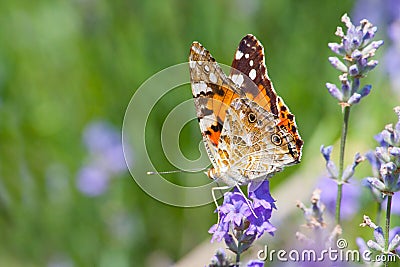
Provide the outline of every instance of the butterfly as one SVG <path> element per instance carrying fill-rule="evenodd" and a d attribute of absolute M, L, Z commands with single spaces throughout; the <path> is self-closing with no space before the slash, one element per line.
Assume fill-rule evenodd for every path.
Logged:
<path fill-rule="evenodd" d="M 231 67 L 230 74 L 226 75 L 210 53 L 198 42 L 193 42 L 190 49 L 189 63 L 191 86 L 198 120 L 204 144 L 212 166 L 206 173 L 211 179 L 222 181 L 229 186 L 246 185 L 253 181 L 261 181 L 272 176 L 286 167 L 300 162 L 302 151 L 303 142 L 297 129 L 295 118 L 283 101 L 276 93 L 269 78 L 265 64 L 264 50 L 262 45 L 255 36 L 249 34 L 242 39 L 236 51 Z"/>

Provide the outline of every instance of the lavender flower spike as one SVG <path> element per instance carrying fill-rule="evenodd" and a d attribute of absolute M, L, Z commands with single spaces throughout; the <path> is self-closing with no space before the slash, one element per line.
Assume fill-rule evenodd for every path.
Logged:
<path fill-rule="evenodd" d="M 347 72 L 348 70 L 347 66 L 341 61 L 336 57 L 329 57 L 328 59 L 332 65 L 334 67 L 338 70 L 342 72 Z"/>
<path fill-rule="evenodd" d="M 335 98 L 340 101 L 344 100 L 343 99 L 343 93 L 339 90 L 335 84 L 327 83 L 326 82 L 326 87 L 327 87 L 330 94 Z"/>
<path fill-rule="evenodd" d="M 330 94 L 339 101 L 342 106 L 350 106 L 359 103 L 362 98 L 368 95 L 371 90 L 371 85 L 364 86 L 361 90 L 359 87 L 361 78 L 365 77 L 368 72 L 374 69 L 377 65 L 378 61 L 369 59 L 374 56 L 377 49 L 383 45 L 383 40 L 373 41 L 377 28 L 371 24 L 368 20 L 362 20 L 359 25 L 354 26 L 347 14 L 344 14 L 341 21 L 345 23 L 347 29 L 345 33 L 341 27 L 338 27 L 335 34 L 340 37 L 341 41 L 340 43 L 329 43 L 328 46 L 333 52 L 341 57 L 341 59 L 337 57 L 329 57 L 330 64 L 341 72 L 340 80 L 342 84 L 342 91 L 332 84 L 327 82 L 326 86 Z"/>
<path fill-rule="evenodd" d="M 332 146 L 324 147 L 324 145 L 321 145 L 320 150 L 326 161 L 326 167 L 328 171 L 331 176 L 330 178 L 335 179 L 339 178 L 338 177 L 338 171 L 335 164 L 334 163 L 330 158 L 330 154 L 331 154 L 333 148 Z"/>
<path fill-rule="evenodd" d="M 400 123 L 400 107 L 395 107 L 394 109 L 398 117 L 398 121 L 395 126 L 391 124 L 386 125 L 384 130 L 375 137 L 380 146 L 376 147 L 374 155 L 375 157 L 369 154 L 368 158 L 375 171 L 374 174 L 375 177 L 369 177 L 366 179 L 372 187 L 386 195 L 393 195 L 395 192 L 400 191 Z"/>
<path fill-rule="evenodd" d="M 251 182 L 248 187 L 248 198 L 236 188 L 231 192 L 224 193 L 224 199 L 223 203 L 218 209 L 219 215 L 219 219 L 218 223 L 212 226 L 209 231 L 213 236 L 211 242 L 215 240 L 220 241 L 224 240 L 228 248 L 239 257 L 241 253 L 248 249 L 256 239 L 261 237 L 266 232 L 272 234 L 276 229 L 269 221 L 273 209 L 276 208 L 274 203 L 275 201 L 270 194 L 269 189 L 269 182 L 267 179 L 260 182 Z"/>
<path fill-rule="evenodd" d="M 347 167 L 345 171 L 343 173 L 342 180 L 346 182 L 354 175 L 355 169 L 358 165 L 360 162 L 364 161 L 364 157 L 362 156 L 358 153 L 356 153 L 353 163 Z"/>

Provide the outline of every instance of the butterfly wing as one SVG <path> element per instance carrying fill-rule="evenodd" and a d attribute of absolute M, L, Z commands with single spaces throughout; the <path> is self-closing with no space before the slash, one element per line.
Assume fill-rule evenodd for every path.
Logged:
<path fill-rule="evenodd" d="M 235 99 L 243 96 L 242 92 L 236 86 L 225 74 L 208 51 L 198 42 L 193 42 L 190 49 L 189 62 L 190 76 L 192 91 L 195 103 L 196 113 L 199 123 L 204 143 L 209 156 L 215 168 L 219 167 L 221 164 L 218 148 L 220 136 L 222 131 L 226 115 L 226 111 L 229 107 L 230 103 Z"/>
<path fill-rule="evenodd" d="M 232 64 L 231 72 L 229 77 L 237 84 L 246 96 L 246 98 L 254 102 L 268 112 L 272 113 L 276 120 L 276 127 L 275 131 L 281 132 L 288 144 L 287 149 L 294 162 L 300 161 L 303 142 L 298 132 L 294 115 L 290 113 L 289 109 L 275 91 L 272 83 L 268 75 L 265 63 L 264 48 L 254 35 L 249 34 L 242 39 L 235 54 Z M 279 154 L 281 151 L 277 151 Z"/>
<path fill-rule="evenodd" d="M 189 60 L 192 91 L 199 123 L 206 149 L 214 167 L 208 175 L 212 178 L 220 178 L 229 185 L 240 184 L 245 184 L 254 179 L 261 177 L 270 176 L 284 167 L 299 162 L 301 155 L 302 141 L 297 131 L 294 116 L 276 93 L 268 76 L 265 61 L 263 48 L 260 42 L 252 35 L 247 35 L 242 39 L 236 52 L 232 65 L 232 70 L 228 78 L 207 50 L 199 42 L 194 42 L 191 47 Z"/>

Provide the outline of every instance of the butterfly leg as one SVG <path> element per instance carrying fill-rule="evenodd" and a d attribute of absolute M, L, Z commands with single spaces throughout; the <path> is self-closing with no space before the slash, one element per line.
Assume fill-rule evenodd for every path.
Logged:
<path fill-rule="evenodd" d="M 219 225 L 220 219 L 219 206 L 217 202 L 217 200 L 215 196 L 215 191 L 218 190 L 226 190 L 232 188 L 231 186 L 219 186 L 217 187 L 213 187 L 211 191 L 212 193 L 213 200 L 215 204 L 217 209 L 218 219 L 217 221 Z"/>
<path fill-rule="evenodd" d="M 235 184 L 236 187 L 242 195 L 246 201 L 246 202 L 252 213 L 255 217 L 255 218 L 259 218 L 258 217 L 255 213 L 248 198 L 246 196 L 241 189 L 238 183 Z"/>
<path fill-rule="evenodd" d="M 215 191 L 218 190 L 226 190 L 232 188 L 231 186 L 221 186 L 219 187 L 213 187 L 211 191 L 212 193 L 213 200 L 217 208 L 218 219 L 217 221 L 219 224 L 220 220 L 219 205 L 218 206 L 217 200 L 215 196 Z M 253 209 L 251 203 L 242 190 L 239 185 L 239 184 L 236 183 L 235 185 L 239 192 L 241 193 L 245 200 L 252 213 L 255 217 L 256 218 L 258 218 Z"/>

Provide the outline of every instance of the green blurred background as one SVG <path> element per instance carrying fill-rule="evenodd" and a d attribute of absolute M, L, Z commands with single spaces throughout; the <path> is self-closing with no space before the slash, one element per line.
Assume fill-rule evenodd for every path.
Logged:
<path fill-rule="evenodd" d="M 125 110 L 136 89 L 153 74 L 169 66 L 187 61 L 191 41 L 200 41 L 220 63 L 230 64 L 239 40 L 248 33 L 253 33 L 265 45 L 268 67 L 276 89 L 296 116 L 298 127 L 305 141 L 304 158 L 302 165 L 287 169 L 271 184 L 279 188 L 279 182 L 305 166 L 315 164 L 315 157 L 321 165 L 325 164 L 319 154 L 319 145 L 335 143 L 339 137 L 341 116 L 339 107 L 326 91 L 325 81 L 337 83 L 338 72 L 330 66 L 327 58 L 332 55 L 326 43 L 338 41 L 334 33 L 343 13 L 352 13 L 354 1 L 285 0 L 275 1 L 246 1 L 242 0 L 226 1 L 197 0 L 191 1 L 124 1 L 84 0 L 62 1 L 39 0 L 35 1 L 1 1 L 0 9 L 0 266 L 154 266 L 156 261 L 171 263 L 177 261 L 200 243 L 211 239 L 207 231 L 216 219 L 213 204 L 196 208 L 176 208 L 158 202 L 143 192 L 123 167 L 104 171 L 105 181 L 95 192 L 80 187 L 80 177 L 88 166 L 94 168 L 108 159 L 103 153 L 101 141 L 103 137 L 115 145 L 120 135 Z M 391 88 L 382 63 L 366 80 L 373 85 L 373 92 L 354 109 L 351 120 L 349 145 L 362 152 L 375 146 L 373 137 L 385 124 L 396 121 L 392 109 L 399 97 Z M 187 86 L 188 92 L 177 100 L 163 102 L 164 107 L 151 117 L 161 124 L 168 111 L 181 101 L 191 97 Z M 197 125 L 191 124 L 193 131 L 181 137 L 182 146 L 187 150 L 197 151 L 197 145 L 192 147 L 193 134 L 200 140 Z M 380 38 L 386 40 L 386 25 L 378 25 Z M 375 57 L 382 62 L 385 47 Z M 100 141 L 96 142 L 96 130 L 100 129 Z M 143 156 L 131 151 L 134 160 Z M 309 177 L 316 177 L 321 174 L 309 172 Z M 159 168 L 170 168 L 167 162 Z M 190 175 L 180 174 L 184 178 L 190 179 Z M 165 159 L 160 155 L 159 162 Z"/>

